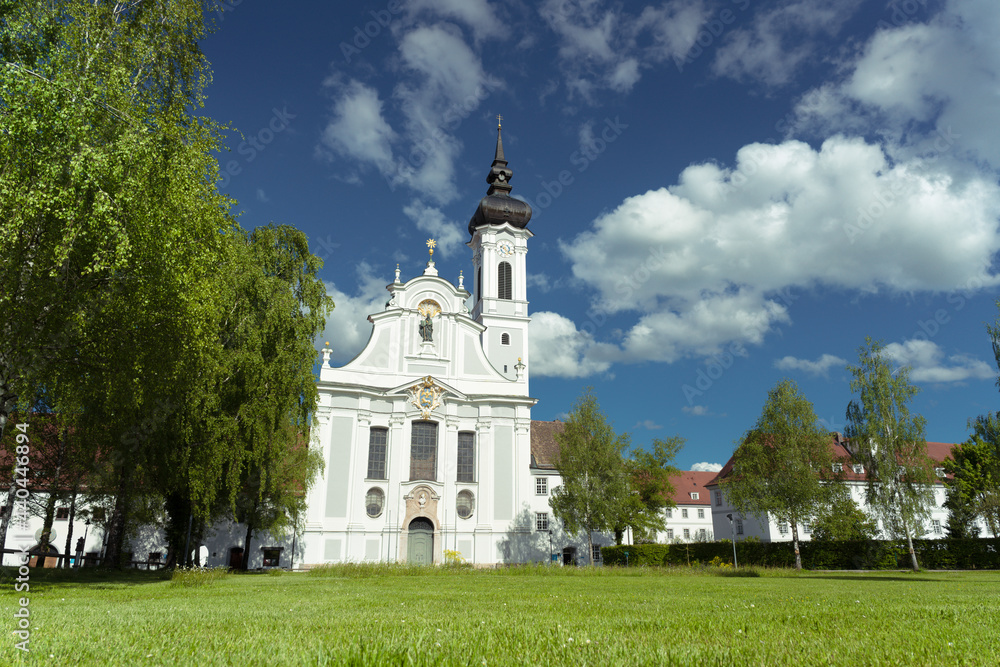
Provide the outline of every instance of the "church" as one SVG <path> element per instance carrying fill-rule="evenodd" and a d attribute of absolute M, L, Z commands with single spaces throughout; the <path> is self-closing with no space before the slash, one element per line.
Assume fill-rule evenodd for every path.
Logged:
<path fill-rule="evenodd" d="M 445 554 L 478 564 L 549 560 L 553 547 L 575 558 L 575 542 L 559 532 L 554 546 L 548 498 L 559 479 L 550 459 L 554 430 L 531 420 L 530 372 L 527 283 L 530 205 L 510 196 L 513 171 L 508 167 L 498 125 L 495 157 L 486 179 L 490 187 L 468 222 L 473 275 L 469 286 L 462 271 L 455 284 L 438 274 L 433 258 L 435 241 L 428 240 L 429 256 L 422 274 L 404 279 L 397 265 L 384 310 L 367 317 L 374 327 L 366 347 L 344 367 L 331 367 L 329 346 L 323 352 L 314 440 L 321 448 L 326 468 L 309 492 L 301 562 L 304 566 L 351 561 L 396 561 L 423 564 L 445 562 Z"/>

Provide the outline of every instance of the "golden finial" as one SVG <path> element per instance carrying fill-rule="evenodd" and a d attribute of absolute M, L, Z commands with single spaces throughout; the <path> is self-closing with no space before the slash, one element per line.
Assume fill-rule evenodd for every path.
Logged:
<path fill-rule="evenodd" d="M 501 128 L 502 115 L 498 114 L 496 117 L 498 122 L 498 129 L 502 129 Z"/>
<path fill-rule="evenodd" d="M 437 243 L 433 238 L 427 240 L 426 244 L 429 249 L 430 260 L 432 260 L 435 246 L 436 247 Z"/>

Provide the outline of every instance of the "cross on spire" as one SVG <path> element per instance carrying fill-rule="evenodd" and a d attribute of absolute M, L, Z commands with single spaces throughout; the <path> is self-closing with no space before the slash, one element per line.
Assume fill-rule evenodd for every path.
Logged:
<path fill-rule="evenodd" d="M 498 129 L 502 128 L 501 127 L 502 115 L 498 114 L 496 117 L 498 122 Z"/>

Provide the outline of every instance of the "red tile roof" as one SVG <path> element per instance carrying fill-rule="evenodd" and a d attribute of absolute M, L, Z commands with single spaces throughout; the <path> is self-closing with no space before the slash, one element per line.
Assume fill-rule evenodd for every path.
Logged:
<path fill-rule="evenodd" d="M 706 486 L 716 477 L 717 473 L 700 471 L 683 471 L 678 475 L 670 480 L 675 488 L 673 499 L 677 505 L 710 505 L 710 493 Z M 692 499 L 690 493 L 698 493 L 698 499 Z"/>

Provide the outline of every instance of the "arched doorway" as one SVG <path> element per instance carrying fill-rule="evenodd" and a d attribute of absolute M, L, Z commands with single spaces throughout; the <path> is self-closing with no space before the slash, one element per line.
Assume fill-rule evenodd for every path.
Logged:
<path fill-rule="evenodd" d="M 433 563 L 433 539 L 434 527 L 431 521 L 422 517 L 417 517 L 409 525 L 408 529 L 407 560 L 410 564 L 427 565 Z"/>

